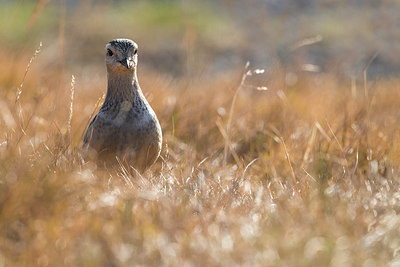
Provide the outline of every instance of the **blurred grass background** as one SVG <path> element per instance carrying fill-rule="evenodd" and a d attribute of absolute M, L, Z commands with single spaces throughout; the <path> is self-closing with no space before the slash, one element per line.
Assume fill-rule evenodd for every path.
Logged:
<path fill-rule="evenodd" d="M 396 266 L 400 265 L 399 166 L 400 162 L 399 107 L 400 26 L 398 18 L 400 3 L 394 0 L 372 1 L 289 0 L 161 1 L 0 1 L 0 266 L 236 266 Z M 139 80 L 144 93 L 159 117 L 164 137 L 162 157 L 143 177 L 126 169 L 98 170 L 92 163 L 83 163 L 80 154 L 82 132 L 106 89 L 104 57 L 106 43 L 117 37 L 131 38 L 139 44 Z"/>

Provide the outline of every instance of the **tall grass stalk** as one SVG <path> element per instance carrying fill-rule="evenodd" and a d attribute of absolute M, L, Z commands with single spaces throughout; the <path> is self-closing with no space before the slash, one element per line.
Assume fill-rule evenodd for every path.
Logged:
<path fill-rule="evenodd" d="M 73 112 L 74 92 L 75 94 L 75 78 L 73 74 L 71 78 L 70 91 L 70 102 L 69 113 L 68 124 L 67 133 L 70 140 L 70 143 L 72 139 L 71 134 L 71 127 Z"/>
<path fill-rule="evenodd" d="M 224 153 L 223 162 L 223 166 L 226 166 L 227 161 L 228 151 L 231 146 L 230 137 L 231 126 L 233 117 L 234 109 L 239 91 L 243 88 L 246 79 L 248 75 L 249 63 L 248 61 L 245 66 L 244 72 L 242 76 L 241 81 L 239 85 L 236 90 L 231 103 L 228 119 L 226 127 L 226 132 L 225 130 L 226 135 L 224 136 L 225 140 Z"/>
<path fill-rule="evenodd" d="M 30 69 L 33 62 L 37 56 L 41 51 L 42 46 L 42 42 L 40 42 L 39 45 L 35 51 L 33 56 L 31 57 L 25 70 L 25 72 L 22 80 L 19 86 L 18 85 L 16 96 L 15 103 L 19 103 L 18 102 L 22 93 L 22 89 L 27 75 Z"/>

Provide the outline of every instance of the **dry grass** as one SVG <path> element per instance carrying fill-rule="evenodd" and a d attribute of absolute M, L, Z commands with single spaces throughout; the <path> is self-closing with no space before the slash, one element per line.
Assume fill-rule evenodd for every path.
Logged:
<path fill-rule="evenodd" d="M 277 68 L 263 75 L 268 91 L 260 91 L 249 85 L 257 83 L 257 77 L 247 77 L 241 85 L 241 71 L 233 71 L 212 80 L 183 78 L 175 81 L 147 70 L 140 72 L 140 81 L 144 91 L 159 117 L 165 138 L 162 156 L 149 172 L 141 176 L 124 169 L 98 170 L 90 163 L 83 164 L 80 155 L 80 137 L 105 85 L 103 78 L 93 78 L 74 73 L 76 78 L 71 82 L 71 74 L 60 75 L 57 69 L 45 69 L 37 59 L 24 79 L 24 72 L 29 54 L 10 65 L 3 62 L 0 66 L 1 103 L 0 129 L 0 266 L 129 266 L 133 265 L 202 266 L 232 265 L 258 266 L 379 266 L 400 264 L 399 167 L 400 140 L 399 121 L 400 80 L 370 82 L 366 99 L 363 85 L 340 80 L 335 75 L 299 73 L 297 84 L 286 86 L 284 70 Z M 20 97 L 21 111 L 15 103 L 16 92 Z M 24 85 L 16 89 L 23 76 Z"/>

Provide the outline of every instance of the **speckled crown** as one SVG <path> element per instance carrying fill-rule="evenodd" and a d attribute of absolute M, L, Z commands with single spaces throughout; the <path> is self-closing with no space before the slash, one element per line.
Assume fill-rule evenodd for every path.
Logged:
<path fill-rule="evenodd" d="M 115 39 L 109 42 L 109 44 L 113 47 L 123 52 L 126 52 L 134 48 L 137 48 L 137 44 L 133 41 L 129 39 Z"/>

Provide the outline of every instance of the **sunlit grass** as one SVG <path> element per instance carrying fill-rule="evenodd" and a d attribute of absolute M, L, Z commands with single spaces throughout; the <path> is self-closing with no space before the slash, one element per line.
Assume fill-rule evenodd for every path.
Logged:
<path fill-rule="evenodd" d="M 398 155 L 399 80 L 368 82 L 368 100 L 361 81 L 352 90 L 350 81 L 343 81 L 330 74 L 297 72 L 297 82 L 288 86 L 285 81 L 285 73 L 279 68 L 263 73 L 266 91 L 258 90 L 253 76 L 246 76 L 234 102 L 233 98 L 241 80 L 242 70 L 227 72 L 212 80 L 188 81 L 184 78 L 171 80 L 147 69 L 139 77 L 144 91 L 159 117 L 165 136 L 162 156 L 150 171 L 142 175 L 122 168 L 103 170 L 81 160 L 79 139 L 104 87 L 99 80 L 87 79 L 78 73 L 73 84 L 68 73 L 58 84 L 50 81 L 55 72 L 45 72 L 39 53 L 28 73 L 16 105 L 15 98 L 30 56 L 13 63 L 18 75 L 1 76 L 2 83 L 0 159 L 0 263 L 6 266 L 13 265 L 65 266 L 133 265 L 185 265 L 318 266 L 380 266 L 398 262 L 400 239 Z M 229 135 L 225 134 L 230 120 Z"/>

